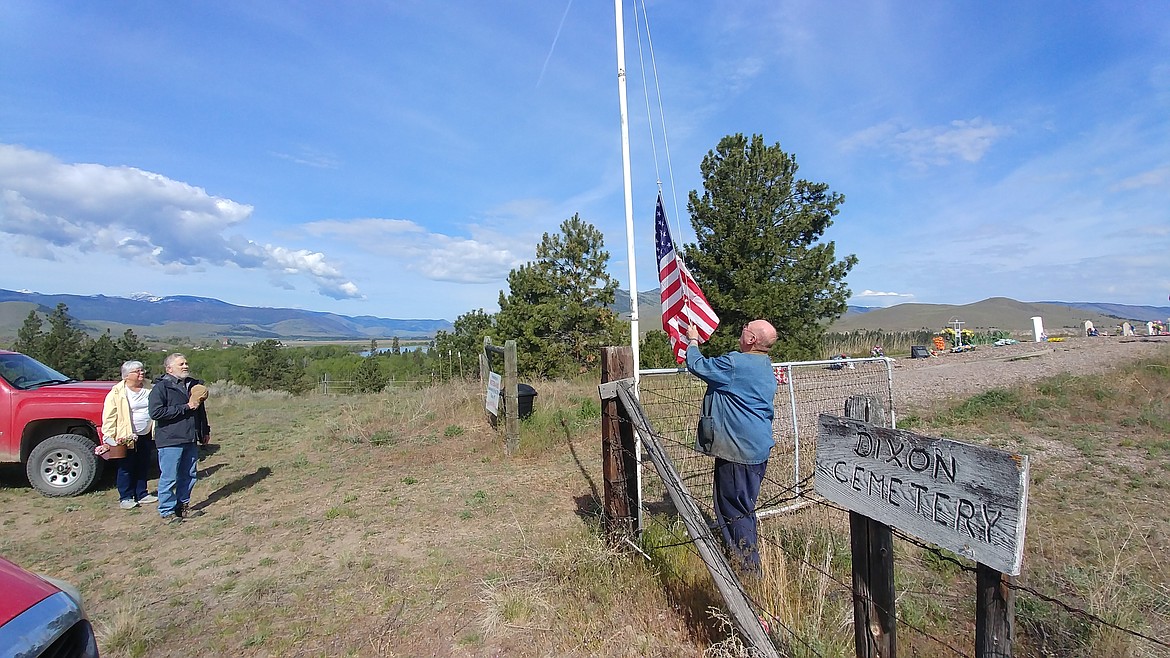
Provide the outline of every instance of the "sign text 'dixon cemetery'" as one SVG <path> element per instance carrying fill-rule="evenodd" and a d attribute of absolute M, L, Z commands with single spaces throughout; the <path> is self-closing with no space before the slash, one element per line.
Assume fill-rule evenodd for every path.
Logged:
<path fill-rule="evenodd" d="M 834 503 L 940 546 L 1009 575 L 1019 575 L 1023 552 L 1028 490 L 1028 456 L 871 425 L 863 422 L 821 413 L 816 450 L 815 491 Z"/>

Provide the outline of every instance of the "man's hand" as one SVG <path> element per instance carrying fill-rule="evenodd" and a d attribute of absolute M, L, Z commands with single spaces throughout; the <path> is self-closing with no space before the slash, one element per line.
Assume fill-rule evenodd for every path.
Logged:
<path fill-rule="evenodd" d="M 691 325 L 687 327 L 686 334 L 688 341 L 699 341 L 699 335 L 697 327 L 695 325 Z"/>
<path fill-rule="evenodd" d="M 201 437 L 200 441 L 201 445 L 208 445 L 211 440 L 211 433 L 209 432 Z"/>
<path fill-rule="evenodd" d="M 189 409 L 194 410 L 198 408 L 203 401 L 199 399 L 190 399 L 187 405 Z"/>

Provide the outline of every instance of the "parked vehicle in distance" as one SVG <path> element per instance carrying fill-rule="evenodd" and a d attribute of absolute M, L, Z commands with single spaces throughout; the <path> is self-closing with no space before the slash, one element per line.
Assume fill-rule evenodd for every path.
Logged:
<path fill-rule="evenodd" d="M 93 629 L 84 611 L 79 592 L 70 584 L 34 574 L 5 559 L 0 557 L 0 589 L 4 594 L 0 598 L 0 655 L 5 656 L 71 658 L 98 658 L 99 653 Z"/>
<path fill-rule="evenodd" d="M 71 496 L 85 492 L 100 476 L 104 462 L 93 453 L 100 440 L 104 398 L 116 382 L 78 382 L 24 354 L 0 349 L 0 462 L 23 463 L 31 485 L 46 496 Z"/>

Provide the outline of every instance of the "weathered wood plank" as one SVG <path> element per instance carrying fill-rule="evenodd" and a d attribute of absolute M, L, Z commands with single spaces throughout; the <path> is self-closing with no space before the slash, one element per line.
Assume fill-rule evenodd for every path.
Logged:
<path fill-rule="evenodd" d="M 603 506 L 607 531 L 613 539 L 622 539 L 632 537 L 635 529 L 636 499 L 630 495 L 630 485 L 637 465 L 632 453 L 632 445 L 627 446 L 626 442 L 633 443 L 632 430 L 627 429 L 630 437 L 623 436 L 623 414 L 615 389 L 614 397 L 602 398 L 602 430 Z M 628 347 L 606 347 L 602 349 L 601 366 L 602 387 L 621 381 L 632 381 L 632 349 Z"/>
<path fill-rule="evenodd" d="M 975 643 L 975 658 L 1011 658 L 1013 654 L 1013 645 L 1015 634 L 1014 613 L 1015 591 L 1009 586 L 1013 578 L 983 564 L 979 564 L 977 570 L 976 628 Z"/>
<path fill-rule="evenodd" d="M 894 574 L 894 556 L 892 532 L 888 525 L 857 512 L 849 512 L 854 616 L 855 655 L 859 658 L 895 658 L 897 650 Z M 845 412 L 847 417 L 874 425 L 884 426 L 888 424 L 885 408 L 874 398 L 867 396 L 853 396 L 845 400 Z"/>
<path fill-rule="evenodd" d="M 1019 575 L 1023 556 L 1027 504 L 1029 460 L 1027 456 L 878 426 L 822 413 L 819 418 L 814 487 L 818 494 L 848 509 L 880 521 L 1010 575 Z"/>

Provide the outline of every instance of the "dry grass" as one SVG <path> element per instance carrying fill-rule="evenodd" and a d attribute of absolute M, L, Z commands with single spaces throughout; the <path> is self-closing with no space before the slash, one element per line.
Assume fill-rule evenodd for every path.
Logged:
<path fill-rule="evenodd" d="M 684 545 L 653 551 L 649 562 L 607 545 L 598 528 L 599 412 L 594 381 L 537 382 L 536 414 L 522 425 L 520 454 L 505 459 L 502 438 L 485 423 L 478 385 L 460 384 L 366 396 L 287 398 L 225 388 L 209 404 L 218 449 L 204 456 L 194 502 L 207 514 L 176 527 L 162 527 L 152 509 L 120 510 L 109 478 L 99 490 L 71 499 L 42 498 L 12 468 L 0 472 L 0 553 L 35 570 L 75 582 L 85 595 L 105 656 L 235 655 L 240 656 L 748 656 L 717 613 L 720 603 L 704 567 Z M 1023 584 L 1162 639 L 1170 635 L 1170 411 L 1170 359 L 1160 358 L 1094 378 L 1059 378 L 1038 386 L 985 396 L 919 416 L 914 430 L 1032 453 L 1033 483 Z M 839 519 L 813 508 L 764 523 L 766 576 L 752 592 L 769 613 L 807 640 L 789 643 L 797 655 L 850 655 L 850 603 L 834 579 L 848 581 L 848 557 Z M 960 646 L 969 641 L 974 578 L 917 547 L 898 542 L 899 611 L 904 620 Z M 1163 656 L 1130 636 L 1089 624 L 1022 592 L 1016 604 L 1021 636 L 1016 655 Z M 675 544 L 679 525 L 667 514 L 647 524 L 649 545 Z M 899 633 L 921 655 L 938 655 L 938 645 Z"/>
<path fill-rule="evenodd" d="M 225 387 L 208 403 L 216 448 L 203 457 L 193 504 L 207 513 L 176 527 L 163 527 L 152 509 L 120 510 L 110 477 L 97 490 L 73 499 L 45 499 L 28 487 L 17 469 L 0 470 L 0 554 L 37 571 L 75 582 L 84 593 L 104 656 L 234 655 L 239 656 L 582 656 L 701 655 L 702 649 L 642 563 L 607 548 L 596 529 L 600 421 L 594 383 L 540 382 L 536 415 L 522 425 L 521 455 L 504 458 L 502 438 L 484 421 L 479 386 L 467 383 L 365 396 L 291 398 Z"/>

